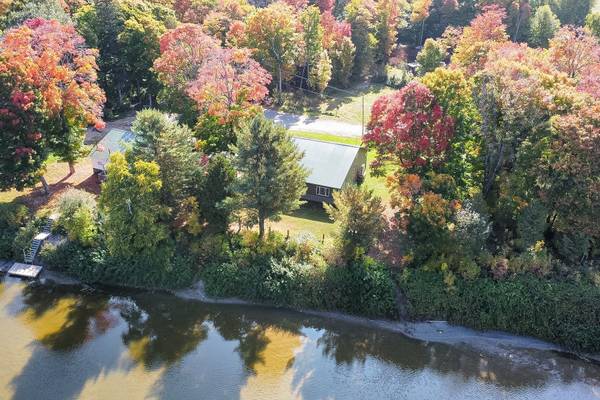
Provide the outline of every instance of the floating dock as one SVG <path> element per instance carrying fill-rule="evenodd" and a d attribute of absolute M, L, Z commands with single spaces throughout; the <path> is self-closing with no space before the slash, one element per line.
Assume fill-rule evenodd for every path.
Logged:
<path fill-rule="evenodd" d="M 35 265 L 29 264 L 18 263 L 14 263 L 8 271 L 8 275 L 20 277 L 25 278 L 35 279 L 42 271 L 43 267 Z"/>

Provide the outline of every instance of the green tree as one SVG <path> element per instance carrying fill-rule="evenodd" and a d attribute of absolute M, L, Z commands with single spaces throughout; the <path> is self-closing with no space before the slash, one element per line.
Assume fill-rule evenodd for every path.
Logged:
<path fill-rule="evenodd" d="M 64 228 L 67 233 L 69 240 L 77 242 L 85 246 L 90 246 L 95 243 L 97 236 L 97 206 L 96 201 L 93 195 L 82 190 L 74 189 L 69 189 L 60 196 L 58 206 L 59 217 L 58 224 Z"/>
<path fill-rule="evenodd" d="M 472 85 L 465 77 L 463 72 L 459 69 L 452 69 L 438 68 L 434 71 L 428 73 L 420 79 L 424 85 L 428 87 L 444 111 L 454 119 L 455 129 L 455 134 L 451 141 L 448 158 L 442 169 L 454 178 L 461 191 L 466 194 L 469 190 L 481 186 L 483 167 L 481 160 L 481 149 L 482 141 L 479 129 L 481 119 L 472 95 Z"/>
<path fill-rule="evenodd" d="M 206 220 L 211 231 L 220 233 L 227 231 L 229 219 L 229 211 L 224 202 L 229 197 L 232 195 L 232 185 L 235 179 L 236 174 L 231 161 L 223 154 L 217 154 L 210 159 L 204 171 L 198 191 L 197 198 L 200 205 L 202 217 Z"/>
<path fill-rule="evenodd" d="M 157 269 L 167 267 L 173 253 L 168 227 L 163 221 L 168 212 L 167 208 L 161 203 L 161 193 L 162 183 L 160 179 L 160 170 L 158 164 L 139 160 L 129 164 L 122 153 L 113 153 L 107 166 L 107 180 L 103 183 L 99 201 L 99 207 L 104 217 L 103 228 L 108 249 L 110 254 L 117 259 L 124 262 L 129 262 L 137 268 Z"/>
<path fill-rule="evenodd" d="M 291 139 L 285 128 L 271 121 L 261 115 L 254 118 L 250 124 L 239 132 L 237 140 L 237 146 L 233 149 L 237 156 L 235 163 L 239 176 L 232 188 L 232 192 L 238 194 L 239 207 L 248 212 L 248 216 L 251 221 L 259 223 L 259 238 L 264 238 L 266 219 L 277 220 L 281 213 L 291 211 L 298 208 L 300 196 L 306 191 L 305 180 L 308 174 L 300 165 L 302 156 Z"/>
<path fill-rule="evenodd" d="M 385 209 L 380 198 L 373 195 L 373 191 L 356 186 L 349 186 L 339 191 L 333 193 L 334 205 L 325 204 L 325 209 L 332 220 L 336 222 L 338 231 L 336 238 L 345 256 L 349 257 L 353 255 L 358 248 L 362 249 L 366 253 L 377 239 L 383 230 L 385 222 L 383 217 Z"/>
<path fill-rule="evenodd" d="M 353 76 L 360 77 L 370 72 L 374 62 L 375 50 L 378 44 L 377 39 L 373 32 L 374 27 L 373 14 L 369 6 L 369 0 L 351 0 L 346 6 L 345 11 L 347 19 L 351 26 L 351 38 L 355 48 L 355 53 L 353 71 Z"/>
<path fill-rule="evenodd" d="M 593 12 L 587 15 L 585 22 L 585 26 L 599 39 L 600 39 L 600 12 Z"/>
<path fill-rule="evenodd" d="M 538 8 L 535 13 L 530 22 L 530 33 L 529 42 L 535 46 L 547 48 L 549 43 L 549 41 L 560 27 L 560 21 L 552 11 L 549 5 L 545 5 Z"/>
<path fill-rule="evenodd" d="M 150 162 L 155 161 L 160 169 L 162 202 L 173 210 L 173 215 L 177 215 L 179 207 L 187 197 L 192 195 L 200 169 L 200 154 L 196 152 L 194 146 L 195 140 L 192 132 L 188 127 L 180 125 L 165 114 L 157 110 L 147 109 L 138 113 L 131 129 L 136 135 L 136 139 L 133 144 L 131 152 L 133 160 L 139 159 Z"/>
<path fill-rule="evenodd" d="M 146 104 L 152 106 L 160 88 L 152 67 L 155 59 L 160 55 L 159 40 L 163 33 L 177 24 L 173 11 L 161 5 L 149 2 L 128 0 L 99 0 L 91 4 L 83 5 L 74 16 L 78 30 L 90 46 L 98 49 L 100 54 L 98 62 L 100 68 L 99 81 L 107 95 L 108 101 L 107 107 L 109 112 L 122 110 L 132 103 Z"/>
<path fill-rule="evenodd" d="M 429 38 L 425 42 L 423 48 L 417 55 L 416 60 L 419 65 L 416 72 L 420 75 L 423 75 L 436 69 L 442 64 L 447 55 L 445 46 L 439 41 Z"/>
<path fill-rule="evenodd" d="M 320 11 L 318 7 L 313 5 L 308 7 L 302 11 L 300 18 L 302 23 L 305 49 L 305 66 L 307 75 L 309 78 L 308 84 L 313 88 L 317 88 L 310 79 L 311 75 L 318 75 L 313 72 L 317 67 L 322 57 L 321 55 L 323 51 L 323 28 L 320 22 Z"/>
<path fill-rule="evenodd" d="M 321 94 L 327 87 L 332 75 L 332 66 L 331 61 L 328 55 L 327 51 L 323 50 L 320 55 L 318 59 L 316 64 L 311 70 L 309 76 L 309 86 Z"/>
<path fill-rule="evenodd" d="M 337 84 L 343 87 L 348 87 L 350 83 L 350 79 L 353 71 L 356 48 L 349 37 L 345 37 L 339 42 L 334 43 L 329 52 L 332 65 L 332 80 Z"/>
<path fill-rule="evenodd" d="M 592 9 L 593 0 L 546 0 L 563 25 L 568 25 L 583 26 L 586 17 Z"/>
<path fill-rule="evenodd" d="M 62 5 L 56 0 L 35 0 L 25 3 L 23 7 L 7 14 L 5 18 L 4 27 L 8 28 L 22 24 L 25 20 L 33 18 L 41 18 L 57 20 L 62 24 L 72 24 L 71 18 Z"/>

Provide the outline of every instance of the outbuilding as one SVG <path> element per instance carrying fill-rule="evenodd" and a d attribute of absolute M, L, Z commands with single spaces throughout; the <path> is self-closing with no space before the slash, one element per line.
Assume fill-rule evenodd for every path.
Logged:
<path fill-rule="evenodd" d="M 339 190 L 348 185 L 359 184 L 364 180 L 367 158 L 367 150 L 363 147 L 302 138 L 292 138 L 299 150 L 303 152 L 304 156 L 301 162 L 303 166 L 309 173 L 306 183 L 308 191 L 302 196 L 302 200 L 325 203 L 333 203 L 333 192 Z"/>
<path fill-rule="evenodd" d="M 118 129 L 111 129 L 98 143 L 90 156 L 92 163 L 94 172 L 100 179 L 104 178 L 106 171 L 106 166 L 112 153 L 119 152 L 124 152 L 128 144 L 132 143 L 135 137 L 135 136 L 132 132 Z"/>

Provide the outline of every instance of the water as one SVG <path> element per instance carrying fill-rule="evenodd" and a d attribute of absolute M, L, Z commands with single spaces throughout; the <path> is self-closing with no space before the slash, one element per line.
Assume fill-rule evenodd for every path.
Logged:
<path fill-rule="evenodd" d="M 91 293 L 79 287 L 30 284 L 7 278 L 0 282 L 0 399 L 279 399 L 600 399 L 600 367 L 550 351 L 507 349 L 489 354 L 466 345 L 421 342 L 390 331 L 282 310 L 238 305 L 211 305 L 163 294 L 143 293 Z"/>

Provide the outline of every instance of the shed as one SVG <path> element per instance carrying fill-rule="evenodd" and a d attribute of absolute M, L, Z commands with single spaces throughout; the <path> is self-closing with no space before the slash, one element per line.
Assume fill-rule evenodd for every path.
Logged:
<path fill-rule="evenodd" d="M 303 167 L 310 173 L 306 180 L 307 192 L 302 196 L 302 200 L 331 203 L 333 202 L 332 192 L 351 184 L 361 184 L 366 170 L 367 152 L 364 147 L 300 138 L 293 138 L 298 149 L 305 154 L 301 162 Z"/>
<path fill-rule="evenodd" d="M 106 165 L 108 162 L 111 154 L 117 152 L 124 152 L 128 144 L 134 140 L 135 136 L 132 132 L 118 129 L 111 129 L 98 143 L 91 155 L 92 163 L 94 172 L 100 176 L 104 175 L 106 171 Z"/>

